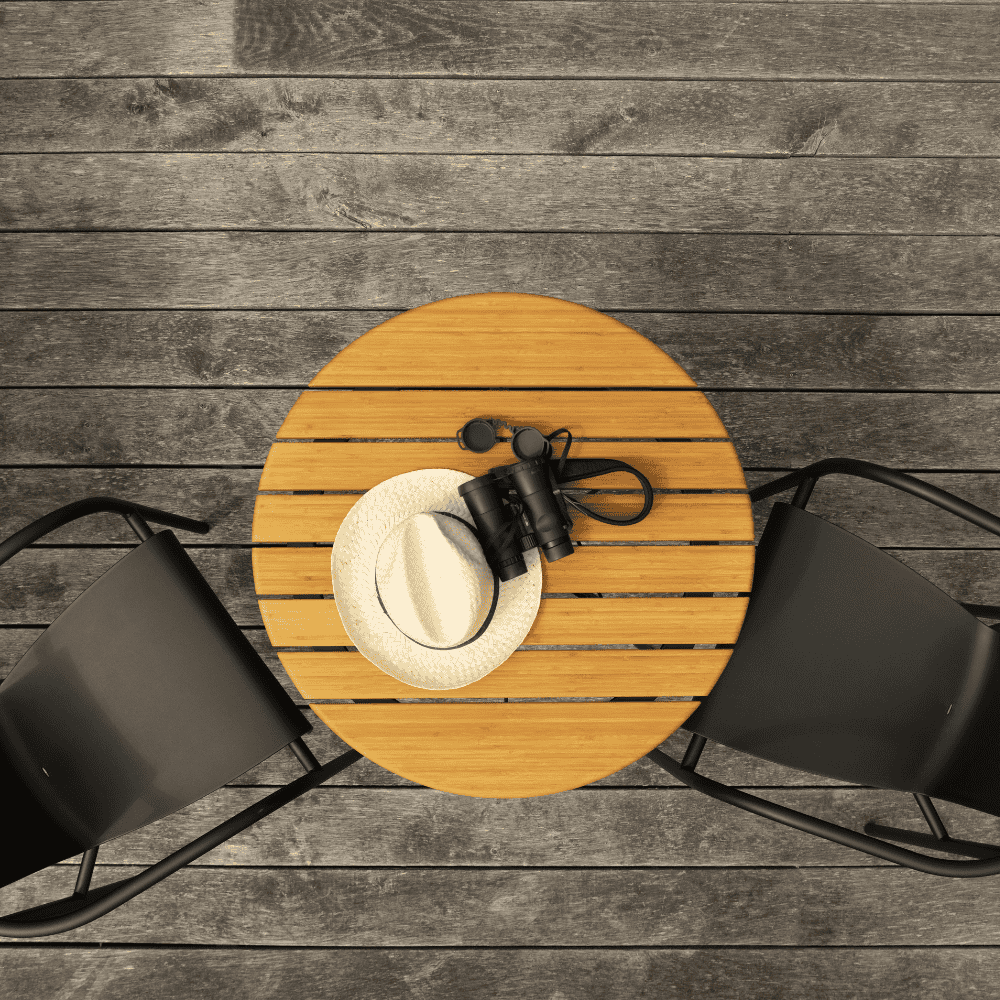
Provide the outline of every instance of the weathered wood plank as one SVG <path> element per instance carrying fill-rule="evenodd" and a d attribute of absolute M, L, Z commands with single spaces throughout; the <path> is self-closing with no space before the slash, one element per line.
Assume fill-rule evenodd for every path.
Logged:
<path fill-rule="evenodd" d="M 0 267 L 9 277 L 0 290 L 0 308 L 407 308 L 459 294 L 509 291 L 551 295 L 603 310 L 792 311 L 963 313 L 1000 313 L 1000 238 L 989 236 L 798 236 L 602 234 L 234 233 L 183 233 L 5 234 L 0 237 Z"/>
<path fill-rule="evenodd" d="M 693 644 L 735 643 L 746 609 L 746 597 L 660 597 L 656 598 L 632 597 L 606 599 L 593 598 L 578 600 L 563 598 L 544 598 L 524 644 L 531 645 Z M 259 602 L 261 614 L 273 643 L 278 647 L 338 646 L 351 644 L 333 600 L 288 599 L 284 600 L 264 599 Z"/>
<path fill-rule="evenodd" d="M 0 420 L 0 463 L 8 465 L 263 465 L 276 432 L 299 392 L 275 389 L 134 389 L 4 389 Z M 822 458 L 844 454 L 906 469 L 998 470 L 1000 436 L 994 395 L 983 393 L 716 392 L 707 394 L 727 429 L 745 468 L 792 469 Z M 677 466 L 683 448 L 693 455 L 731 448 L 729 442 L 596 442 L 573 443 L 573 455 L 618 456 L 642 469 L 654 452 L 675 461 L 670 474 L 652 482 L 656 488 L 743 489 L 738 464 L 729 481 L 694 479 L 694 466 Z M 427 458 L 471 472 L 492 467 L 491 452 L 478 457 L 451 443 L 382 443 L 384 451 L 420 447 Z M 318 448 L 360 464 L 371 461 L 373 445 L 281 442 L 272 446 L 294 455 Z M 351 487 L 344 476 L 333 481 L 302 470 L 309 477 L 279 485 L 269 476 L 263 490 L 366 489 L 386 476 Z"/>
<path fill-rule="evenodd" d="M 116 495 L 209 521 L 213 530 L 206 536 L 184 535 L 183 542 L 188 547 L 249 544 L 255 503 L 277 501 L 278 497 L 255 497 L 260 469 L 36 468 L 0 469 L 0 536 L 5 537 L 60 505 L 89 496 Z M 840 476 L 827 478 L 811 497 L 808 508 L 883 547 L 975 548 L 993 543 L 981 529 L 914 498 L 878 485 Z M 46 537 L 49 544 L 134 544 L 134 535 L 120 516 L 101 515 L 74 522 Z M 989 510 L 1000 513 L 1000 476 L 988 473 L 919 473 L 919 477 Z M 659 495 L 646 525 L 661 511 L 675 519 L 683 519 L 686 501 L 683 496 Z M 747 484 L 751 488 L 779 477 L 784 470 L 747 472 Z M 319 518 L 315 536 L 304 539 L 332 544 L 329 519 Z M 768 500 L 753 507 L 757 537 L 763 528 L 770 505 Z M 698 504 L 744 502 L 738 495 L 697 496 Z M 586 521 L 574 530 L 574 539 L 597 539 L 596 535 L 584 533 L 597 523 Z M 610 528 L 601 541 L 620 540 L 620 529 Z M 664 530 L 661 540 L 675 540 L 678 534 Z M 310 501 L 310 497 L 286 498 L 290 501 Z M 831 444 L 829 454 L 839 453 Z"/>
<path fill-rule="evenodd" d="M 0 312 L 0 385 L 13 386 L 183 385 L 188 386 L 305 386 L 347 344 L 395 314 L 390 312 L 130 311 Z M 612 317 L 644 334 L 681 364 L 702 389 L 797 388 L 892 390 L 994 390 L 1000 383 L 1000 357 L 994 347 L 1000 334 L 998 316 L 910 316 L 774 314 L 616 313 Z"/>
<path fill-rule="evenodd" d="M 98 921 L 62 937 L 65 942 L 170 943 L 283 947 L 371 947 L 528 946 L 625 947 L 744 946 L 815 947 L 955 945 L 996 947 L 1000 940 L 1000 909 L 994 883 L 988 879 L 940 879 L 899 869 L 584 869 L 580 870 L 390 869 L 206 869 L 186 869 Z M 37 904 L 72 889 L 71 869 L 28 878 L 3 891 L 7 912 Z M 110 881 L 135 871 L 109 866 L 100 875 Z"/>
<path fill-rule="evenodd" d="M 946 457 L 953 449 L 964 454 L 968 468 L 1000 468 L 1000 432 L 995 395 L 988 394 L 959 397 L 948 394 L 845 394 L 790 392 L 772 396 L 766 393 L 731 394 L 709 393 L 709 398 L 727 427 L 744 465 L 796 468 L 833 455 L 845 455 L 898 467 L 908 464 L 929 467 L 956 467 Z M 967 400 L 975 421 L 982 421 L 983 434 L 958 416 Z M 904 408 L 894 420 L 889 415 L 895 405 Z M 920 459 L 910 448 L 919 441 L 922 452 Z"/>
<path fill-rule="evenodd" d="M 0 152 L 87 152 L 145 150 L 228 150 L 407 153 L 580 153 L 710 156 L 999 156 L 1000 142 L 991 110 L 1000 103 L 1000 83 L 875 83 L 640 80 L 308 79 L 172 78 L 153 79 L 0 80 Z"/>
<path fill-rule="evenodd" d="M 321 787 L 198 860 L 195 865 L 243 867 L 592 867 L 800 866 L 889 867 L 889 863 L 746 813 L 684 788 L 636 789 L 583 789 L 525 799 L 474 799 L 430 790 Z M 261 789 L 226 788 L 163 820 L 102 847 L 99 862 L 104 865 L 148 865 L 260 798 Z M 919 831 L 927 828 L 911 796 L 897 792 L 843 788 L 799 790 L 765 790 L 763 798 L 860 832 L 867 819 Z M 940 814 L 954 835 L 989 843 L 1000 839 L 1000 819 L 941 801 Z M 372 830 L 372 816 L 393 816 L 392 827 Z"/>
<path fill-rule="evenodd" d="M 411 993 L 415 983 L 439 1000 L 459 1000 L 488 995 L 499 1000 L 547 1000 L 559 994 L 627 1000 L 670 987 L 678 996 L 751 1000 L 840 1000 L 862 982 L 866 1000 L 897 1000 L 903 989 L 918 989 L 935 996 L 989 997 L 1000 974 L 1000 953 L 991 948 L 715 948 L 709 949 L 643 948 L 407 949 L 330 948 L 302 950 L 198 948 L 136 950 L 128 947 L 63 948 L 56 939 L 46 947 L 21 946 L 4 950 L 4 974 L 20 995 L 85 1000 L 131 1000 L 136 996 L 185 996 L 195 982 L 217 1000 L 274 1000 L 327 993 L 331 983 L 348 983 L 354 1000 L 382 1000 Z"/>
<path fill-rule="evenodd" d="M 997 233 L 995 205 L 1000 197 L 1000 161 L 993 159 L 765 159 L 634 156 L 464 156 L 321 154 L 249 155 L 238 153 L 178 153 L 162 155 L 139 154 L 14 156 L 5 158 L 0 223 L 2 230 L 278 230 L 507 231 L 953 234 Z"/>
<path fill-rule="evenodd" d="M 181 18 L 172 0 L 149 0 L 128 12 L 115 3 L 82 1 L 75 3 L 7 4 L 7 59 L 9 76 L 215 75 L 460 76 L 535 77 L 758 78 L 978 80 L 995 78 L 995 62 L 988 53 L 1000 47 L 999 25 L 988 6 L 890 4 L 886 5 L 620 2 L 491 4 L 483 0 L 452 0 L 444 5 L 429 5 L 418 0 L 355 0 L 349 11 L 317 1 L 289 4 L 252 0 L 216 0 Z"/>
<path fill-rule="evenodd" d="M 3 408 L 0 412 L 0 462 L 7 464 L 156 464 L 263 464 L 276 431 L 298 394 L 295 390 L 269 389 L 251 392 L 235 390 L 203 391 L 160 389 L 37 390 L 5 390 Z"/>
<path fill-rule="evenodd" d="M 753 548 L 749 546 L 603 546 L 577 546 L 572 558 L 543 564 L 543 591 L 550 593 L 574 593 L 600 591 L 607 593 L 633 593 L 732 592 L 749 591 L 753 568 Z M 331 547 L 262 548 L 253 550 L 254 585 L 258 595 L 285 595 L 332 594 Z"/>

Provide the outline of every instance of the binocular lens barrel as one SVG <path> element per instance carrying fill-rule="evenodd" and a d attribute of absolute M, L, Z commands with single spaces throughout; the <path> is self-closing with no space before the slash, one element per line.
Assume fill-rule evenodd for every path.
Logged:
<path fill-rule="evenodd" d="M 491 477 L 487 475 L 472 480 L 458 487 L 459 494 L 465 500 L 481 538 L 487 561 L 502 582 L 506 582 L 526 573 L 527 569 L 522 553 L 519 534 L 512 529 L 512 512 L 510 506 L 505 506 Z"/>
<path fill-rule="evenodd" d="M 511 482 L 529 513 L 534 526 L 535 538 L 547 561 L 552 562 L 569 555 L 574 551 L 563 512 L 554 492 L 555 485 L 546 458 L 539 457 L 494 470 L 494 475 L 500 475 Z"/>

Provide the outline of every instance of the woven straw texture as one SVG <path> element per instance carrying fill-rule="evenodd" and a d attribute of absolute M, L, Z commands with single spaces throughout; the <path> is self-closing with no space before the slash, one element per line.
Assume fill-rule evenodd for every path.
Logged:
<path fill-rule="evenodd" d="M 346 516 L 336 536 L 331 562 L 334 593 L 343 626 L 360 653 L 385 672 L 409 685 L 430 690 L 456 689 L 479 680 L 506 660 L 525 639 L 539 608 L 542 578 L 539 551 L 524 552 L 528 573 L 501 585 L 495 616 L 481 637 L 457 649 L 428 649 L 404 635 L 381 608 L 376 589 L 376 563 L 384 541 L 396 526 L 416 513 L 437 511 L 452 514 L 472 522 L 466 503 L 458 494 L 458 487 L 474 477 L 454 470 L 433 469 L 408 473 L 389 479 L 365 493 Z"/>

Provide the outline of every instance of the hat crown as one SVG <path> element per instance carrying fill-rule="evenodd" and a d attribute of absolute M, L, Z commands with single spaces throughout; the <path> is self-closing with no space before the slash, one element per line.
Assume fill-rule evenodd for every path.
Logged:
<path fill-rule="evenodd" d="M 456 516 L 440 512 L 425 512 L 408 516 L 390 530 L 379 547 L 375 568 L 376 590 L 385 613 L 403 634 L 424 646 L 437 649 L 451 649 L 466 643 L 477 634 L 491 610 L 497 581 L 487 563 L 478 540 L 470 527 Z"/>

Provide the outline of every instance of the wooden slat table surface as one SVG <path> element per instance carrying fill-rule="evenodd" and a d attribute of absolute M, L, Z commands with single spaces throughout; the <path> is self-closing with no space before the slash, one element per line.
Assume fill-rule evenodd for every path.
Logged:
<path fill-rule="evenodd" d="M 264 625 L 274 647 L 350 647 L 308 655 L 311 672 L 303 696 L 367 701 L 389 688 L 408 704 L 311 704 L 312 711 L 352 747 L 402 777 L 452 793 L 493 798 L 536 796 L 579 787 L 619 770 L 660 744 L 685 721 L 720 673 L 715 645 L 735 643 L 745 613 L 753 566 L 753 525 L 748 497 L 711 491 L 746 490 L 738 457 L 710 403 L 672 359 L 620 322 L 577 304 L 533 295 L 493 293 L 447 299 L 395 316 L 357 340 L 317 375 L 283 420 L 262 472 L 252 537 L 264 546 L 254 550 L 255 585 L 260 601 Z M 543 560 L 543 601 L 523 646 L 613 646 L 582 658 L 580 679 L 572 671 L 573 657 L 547 651 L 517 653 L 476 684 L 434 692 L 397 682 L 355 651 L 333 600 L 303 599 L 331 595 L 330 548 L 313 549 L 315 517 L 324 519 L 329 541 L 357 496 L 342 491 L 370 488 L 395 475 L 423 468 L 453 468 L 476 476 L 514 459 L 506 439 L 481 456 L 460 449 L 454 435 L 473 416 L 486 416 L 550 433 L 565 425 L 579 439 L 570 455 L 615 457 L 633 463 L 659 491 L 685 489 L 686 519 L 695 546 L 653 544 L 657 525 L 671 519 L 668 507 L 647 534 L 645 521 L 623 529 L 604 525 L 604 538 L 639 543 L 622 547 L 592 543 L 551 565 Z M 296 520 L 297 492 L 328 490 L 330 494 L 310 497 L 310 517 Z M 635 488 L 627 476 L 606 476 L 594 485 Z M 634 645 L 692 646 L 634 655 Z M 577 697 L 582 687 L 600 702 L 534 701 Z M 711 533 L 724 518 L 725 547 Z M 510 391 L 490 390 L 497 383 L 534 387 Z M 641 702 L 612 700 L 627 697 L 675 699 Z M 561 663 L 550 676 L 549 658 Z"/>
<path fill-rule="evenodd" d="M 517 291 L 580 303 L 631 328 L 684 369 L 726 426 L 750 488 L 814 460 L 842 453 L 896 467 L 1000 513 L 1000 291 L 998 287 L 1000 160 L 998 3 L 661 0 L 207 0 L 15 0 L 0 3 L 0 536 L 80 496 L 115 494 L 207 519 L 211 534 L 179 537 L 275 675 L 315 723 L 306 741 L 324 761 L 346 746 L 305 705 L 350 699 L 359 678 L 345 653 L 338 699 L 309 685 L 323 676 L 322 653 L 271 648 L 253 582 L 266 575 L 269 597 L 325 606 L 322 571 L 345 507 L 320 493 L 256 495 L 277 430 L 326 365 L 336 373 L 350 345 L 393 316 L 437 300 L 474 293 Z M 420 786 L 367 760 L 93 926 L 38 942 L 0 942 L 0 994 L 94 1000 L 323 997 L 533 1000 L 662 996 L 764 1000 L 992 999 L 1000 976 L 1000 909 L 995 882 L 916 876 L 691 794 L 644 758 L 581 789 L 527 799 L 474 799 Z M 891 491 L 830 476 L 809 507 L 884 548 L 960 600 L 1000 604 L 1000 552 L 974 527 Z M 0 570 L 0 677 L 60 611 L 135 541 L 117 518 L 79 520 Z M 860 831 L 867 819 L 919 829 L 923 822 L 906 796 L 844 786 L 709 745 L 705 774 Z M 265 763 L 181 814 L 102 848 L 94 884 L 120 879 L 207 830 L 302 771 L 290 755 Z M 743 495 L 663 493 L 642 528 L 651 542 L 726 541 Z M 615 552 L 613 530 L 585 521 L 577 536 L 587 550 L 550 567 L 565 592 L 596 592 L 590 579 L 639 565 Z M 742 545 L 656 545 L 644 564 L 678 593 L 697 593 L 679 553 L 741 551 Z M 0 891 L 2 913 L 70 891 L 74 873 L 60 868 Z M 572 697 L 597 697 L 605 681 L 585 652 L 546 650 L 549 678 L 574 667 Z M 998 842 L 1000 820 L 942 806 L 949 828 L 976 841 Z M 414 339 L 406 365 L 414 390 L 436 391 L 439 360 Z M 628 650 L 618 681 L 640 676 L 658 685 L 622 694 L 650 698 L 666 680 L 630 658 L 692 651 Z M 516 358 L 482 359 L 498 375 L 463 392 L 518 391 Z M 740 565 L 713 562 L 711 592 L 741 592 Z M 533 650 L 510 658 L 530 699 L 556 696 L 534 686 Z M 253 517 L 267 506 L 275 542 L 253 540 Z M 727 650 L 697 651 L 710 683 Z M 678 757 L 687 741 L 677 732 L 663 748 Z M 306 593 L 285 590 L 290 575 L 305 575 Z M 770 506 L 752 511 L 758 536 Z M 404 698 L 390 683 L 372 697 Z M 619 584 L 648 594 L 645 578 Z M 486 685 L 469 697 L 505 697 Z"/>

